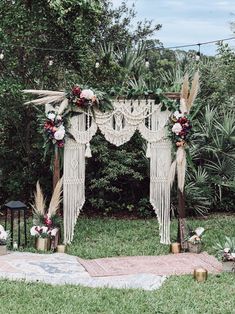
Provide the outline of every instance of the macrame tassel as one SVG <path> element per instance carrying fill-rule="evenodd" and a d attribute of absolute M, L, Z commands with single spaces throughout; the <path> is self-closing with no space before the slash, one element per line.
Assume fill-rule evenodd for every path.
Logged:
<path fill-rule="evenodd" d="M 87 158 L 91 158 L 92 156 L 91 150 L 90 147 L 90 143 L 88 143 L 86 144 L 85 157 Z"/>
<path fill-rule="evenodd" d="M 146 156 L 147 158 L 151 158 L 151 145 L 148 141 L 147 145 Z"/>

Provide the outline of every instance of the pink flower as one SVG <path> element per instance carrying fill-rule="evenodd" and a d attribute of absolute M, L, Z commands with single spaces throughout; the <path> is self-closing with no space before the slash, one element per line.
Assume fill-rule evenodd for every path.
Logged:
<path fill-rule="evenodd" d="M 175 123 L 172 128 L 172 132 L 173 132 L 177 135 L 182 131 L 182 127 L 180 123 Z"/>
<path fill-rule="evenodd" d="M 85 89 L 84 91 L 83 89 L 80 95 L 80 98 L 84 98 L 88 100 L 90 100 L 94 97 L 94 93 L 93 91 L 89 89 Z"/>

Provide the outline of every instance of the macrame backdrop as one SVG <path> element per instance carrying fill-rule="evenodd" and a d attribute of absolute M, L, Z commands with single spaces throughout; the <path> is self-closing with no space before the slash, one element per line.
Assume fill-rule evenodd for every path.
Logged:
<path fill-rule="evenodd" d="M 114 111 L 103 113 L 97 110 L 95 112 L 95 119 L 93 119 L 91 112 L 83 112 L 71 118 L 71 126 L 69 131 L 75 140 L 69 139 L 65 143 L 64 162 L 64 243 L 70 243 L 73 239 L 76 220 L 85 201 L 85 157 L 91 157 L 90 145 L 89 142 L 99 128 L 107 140 L 114 145 L 119 146 L 130 140 L 137 129 L 147 142 L 147 148 L 146 155 L 150 160 L 150 201 L 158 218 L 160 229 L 160 233 L 161 243 L 170 244 L 170 187 L 168 177 L 171 164 L 171 142 L 167 139 L 165 126 L 168 120 L 170 113 L 169 111 L 161 111 L 161 105 L 155 105 L 153 101 L 140 100 L 142 101 L 121 100 L 113 103 Z"/>

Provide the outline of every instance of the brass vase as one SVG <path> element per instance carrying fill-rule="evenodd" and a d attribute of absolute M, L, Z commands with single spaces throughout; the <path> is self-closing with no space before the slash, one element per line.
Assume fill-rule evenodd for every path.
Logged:
<path fill-rule="evenodd" d="M 48 251 L 50 250 L 50 246 L 51 242 L 50 243 L 50 238 L 42 238 L 38 237 L 37 239 L 36 237 L 36 249 L 39 251 Z"/>

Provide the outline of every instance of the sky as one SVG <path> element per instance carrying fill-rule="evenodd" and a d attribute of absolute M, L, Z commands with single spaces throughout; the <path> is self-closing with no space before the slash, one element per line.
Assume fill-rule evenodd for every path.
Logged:
<path fill-rule="evenodd" d="M 158 24 L 162 24 L 161 30 L 156 33 L 154 37 L 160 40 L 165 47 L 199 43 L 221 39 L 235 36 L 232 32 L 230 26 L 230 22 L 235 21 L 235 0 L 126 0 L 126 2 L 130 7 L 134 2 L 137 13 L 136 20 L 153 20 L 154 23 Z M 216 45 L 213 44 L 201 46 L 201 53 L 209 55 L 216 55 Z M 122 0 L 114 0 L 112 4 L 116 7 L 121 4 Z M 235 39 L 228 42 L 231 47 L 235 47 Z M 194 48 L 187 48 L 198 50 L 198 45 Z"/>

